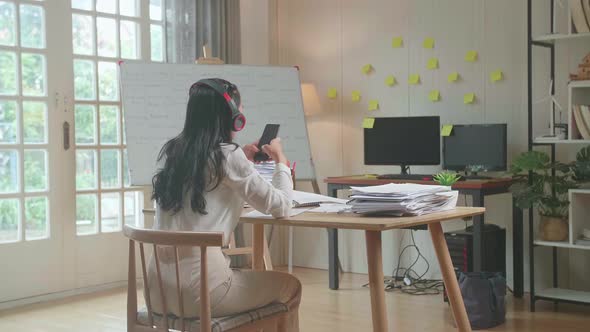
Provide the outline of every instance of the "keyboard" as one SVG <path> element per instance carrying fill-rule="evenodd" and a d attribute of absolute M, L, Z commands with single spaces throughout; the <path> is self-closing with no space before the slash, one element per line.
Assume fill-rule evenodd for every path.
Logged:
<path fill-rule="evenodd" d="M 378 176 L 377 175 L 377 179 L 381 179 L 402 180 L 411 180 L 428 181 L 432 181 L 433 177 L 433 175 L 418 174 L 383 174 Z"/>

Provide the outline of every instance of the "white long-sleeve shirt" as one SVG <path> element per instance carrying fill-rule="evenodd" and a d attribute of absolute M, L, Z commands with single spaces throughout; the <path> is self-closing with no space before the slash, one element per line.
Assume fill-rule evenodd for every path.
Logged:
<path fill-rule="evenodd" d="M 292 191 L 293 185 L 290 170 L 285 164 L 277 163 L 271 184 L 262 178 L 253 165 L 246 157 L 242 149 L 233 145 L 221 145 L 226 159 L 224 166 L 227 174 L 218 187 L 211 191 L 205 193 L 207 215 L 202 215 L 193 211 L 190 206 L 190 195 L 186 195 L 182 209 L 175 214 L 163 210 L 156 205 L 156 216 L 153 228 L 159 230 L 182 231 L 223 232 L 225 245 L 227 245 L 231 234 L 237 226 L 245 201 L 258 211 L 278 217 L 289 216 L 292 204 Z M 188 250 L 179 248 L 180 277 L 183 294 L 185 316 L 197 315 L 200 284 L 200 253 L 198 248 Z M 173 249 L 158 250 L 160 266 L 166 296 L 168 312 L 180 314 L 176 290 L 176 275 Z M 210 291 L 231 279 L 232 272 L 229 266 L 229 260 L 222 252 L 220 248 L 208 248 L 208 279 Z M 155 262 L 153 256 L 149 266 L 148 279 L 152 308 L 155 312 L 162 313 L 161 303 L 156 274 Z"/>

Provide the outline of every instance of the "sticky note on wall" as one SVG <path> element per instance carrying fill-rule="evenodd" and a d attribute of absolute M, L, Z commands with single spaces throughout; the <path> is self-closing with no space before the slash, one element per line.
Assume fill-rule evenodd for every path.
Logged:
<path fill-rule="evenodd" d="M 375 119 L 373 118 L 365 118 L 363 119 L 362 128 L 368 129 L 372 129 L 374 125 Z"/>
<path fill-rule="evenodd" d="M 473 104 L 475 100 L 475 93 L 468 93 L 464 95 L 464 100 L 463 98 L 464 104 Z"/>
<path fill-rule="evenodd" d="M 423 44 L 423 48 L 430 49 L 434 48 L 434 46 L 435 42 L 433 38 L 429 37 L 428 37 L 424 39 Z"/>
<path fill-rule="evenodd" d="M 441 136 L 446 137 L 450 136 L 452 132 L 453 129 L 453 125 L 443 125 L 443 126 L 441 130 Z"/>
<path fill-rule="evenodd" d="M 403 38 L 401 37 L 394 37 L 392 40 L 392 48 L 401 48 L 403 45 Z"/>
<path fill-rule="evenodd" d="M 448 81 L 449 83 L 456 82 L 459 78 L 459 73 L 457 72 L 453 72 L 448 75 Z"/>
<path fill-rule="evenodd" d="M 368 106 L 368 110 L 371 111 L 375 111 L 379 109 L 379 104 L 378 100 L 370 100 Z"/>
<path fill-rule="evenodd" d="M 496 70 L 492 72 L 491 72 L 490 76 L 490 80 L 493 82 L 495 82 L 499 81 L 503 79 L 503 72 L 500 70 Z"/>
<path fill-rule="evenodd" d="M 438 67 L 438 59 L 436 58 L 430 58 L 427 63 L 427 69 L 437 69 Z"/>
<path fill-rule="evenodd" d="M 351 93 L 351 100 L 354 102 L 359 102 L 361 98 L 361 92 L 358 90 L 353 90 Z"/>
<path fill-rule="evenodd" d="M 467 52 L 465 56 L 465 61 L 470 62 L 474 62 L 477 60 L 478 56 L 478 52 L 474 50 L 471 50 Z"/>
<path fill-rule="evenodd" d="M 330 88 L 327 93 L 327 97 L 330 99 L 336 99 L 337 95 L 338 95 L 337 90 L 336 88 Z"/>
<path fill-rule="evenodd" d="M 364 74 L 368 74 L 372 72 L 373 70 L 373 66 L 371 64 L 368 64 L 364 65 L 361 69 L 362 73 Z"/>
<path fill-rule="evenodd" d="M 412 74 L 409 76 L 408 83 L 414 85 L 421 83 L 420 82 L 420 75 L 416 74 Z"/>
<path fill-rule="evenodd" d="M 435 102 L 440 100 L 440 91 L 438 90 L 431 90 L 428 97 L 430 101 Z"/>
<path fill-rule="evenodd" d="M 385 82 L 386 85 L 391 87 L 392 86 L 396 84 L 396 80 L 394 76 L 392 75 L 390 75 L 386 77 Z"/>

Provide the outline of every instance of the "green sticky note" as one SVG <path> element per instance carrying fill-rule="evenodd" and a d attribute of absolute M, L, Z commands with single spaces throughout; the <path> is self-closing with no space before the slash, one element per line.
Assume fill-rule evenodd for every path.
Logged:
<path fill-rule="evenodd" d="M 337 90 L 336 88 L 330 88 L 327 93 L 327 97 L 330 99 L 336 99 L 337 95 L 338 95 Z"/>
<path fill-rule="evenodd" d="M 436 58 L 430 58 L 428 61 L 427 65 L 427 69 L 437 69 L 438 67 L 438 59 Z"/>
<path fill-rule="evenodd" d="M 371 64 L 368 64 L 364 65 L 361 69 L 362 73 L 365 74 L 369 74 L 372 70 L 373 72 L 373 66 Z"/>
<path fill-rule="evenodd" d="M 363 119 L 362 128 L 368 129 L 372 129 L 374 125 L 375 119 L 373 118 L 365 118 Z"/>
<path fill-rule="evenodd" d="M 441 136 L 446 137 L 450 136 L 452 132 L 453 129 L 453 125 L 443 125 L 443 126 L 441 130 Z"/>
<path fill-rule="evenodd" d="M 392 86 L 396 84 L 396 80 L 394 76 L 392 75 L 388 75 L 390 76 L 387 76 L 385 80 L 385 84 L 388 86 Z"/>
<path fill-rule="evenodd" d="M 440 93 L 439 90 L 431 90 L 428 97 L 430 101 L 434 102 L 439 101 L 440 97 Z"/>
<path fill-rule="evenodd" d="M 503 72 L 500 70 L 496 70 L 492 72 L 491 71 L 490 78 L 492 82 L 496 82 L 499 81 L 503 79 Z"/>
<path fill-rule="evenodd" d="M 464 100 L 464 104 L 472 104 L 474 102 L 475 98 L 475 93 L 467 93 L 469 94 L 465 94 L 464 97 L 463 102 Z"/>
<path fill-rule="evenodd" d="M 361 98 L 361 92 L 358 90 L 353 90 L 351 93 L 351 98 L 353 102 L 359 102 Z"/>
<path fill-rule="evenodd" d="M 392 40 L 392 48 L 401 48 L 403 45 L 403 38 L 401 37 L 394 37 Z"/>
<path fill-rule="evenodd" d="M 379 109 L 379 104 L 378 100 L 370 100 L 368 106 L 368 110 L 370 111 L 374 111 Z"/>
<path fill-rule="evenodd" d="M 409 76 L 408 83 L 411 84 L 415 85 L 420 83 L 420 75 L 418 74 L 412 74 Z"/>
<path fill-rule="evenodd" d="M 429 37 L 427 38 L 425 38 L 423 42 L 423 48 L 430 49 L 434 48 L 434 44 L 435 42 L 433 38 Z"/>
<path fill-rule="evenodd" d="M 448 81 L 449 83 L 456 82 L 459 78 L 459 73 L 457 72 L 453 72 L 448 75 Z"/>
<path fill-rule="evenodd" d="M 478 56 L 478 52 L 474 50 L 471 50 L 467 52 L 465 56 L 465 61 L 470 62 L 474 62 L 477 60 Z"/>

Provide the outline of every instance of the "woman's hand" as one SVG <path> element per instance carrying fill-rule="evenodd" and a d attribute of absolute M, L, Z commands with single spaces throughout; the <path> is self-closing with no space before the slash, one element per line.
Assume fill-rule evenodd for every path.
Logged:
<path fill-rule="evenodd" d="M 269 144 L 262 146 L 262 151 L 265 153 L 273 160 L 277 163 L 282 163 L 288 166 L 288 162 L 286 157 L 283 152 L 282 146 L 280 138 L 275 138 Z"/>
<path fill-rule="evenodd" d="M 242 149 L 244 152 L 248 160 L 254 162 L 254 155 L 258 152 L 260 152 L 260 149 L 258 149 L 258 141 L 245 145 Z"/>

